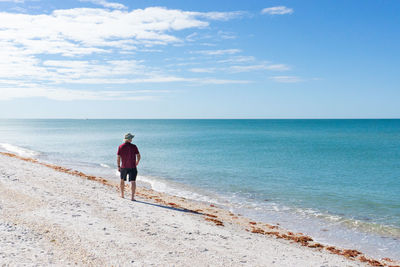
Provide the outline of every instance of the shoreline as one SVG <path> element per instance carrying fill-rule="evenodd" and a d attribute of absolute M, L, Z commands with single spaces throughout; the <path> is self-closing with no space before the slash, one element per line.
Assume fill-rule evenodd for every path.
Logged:
<path fill-rule="evenodd" d="M 257 222 L 218 207 L 212 204 L 208 205 L 183 198 L 166 194 L 142 187 L 137 187 L 137 194 L 138 197 L 147 201 L 151 201 L 152 205 L 159 208 L 162 207 L 187 214 L 191 214 L 202 218 L 202 220 L 208 224 L 212 224 L 213 228 L 219 229 L 228 228 L 236 228 L 259 238 L 263 238 L 267 241 L 276 240 L 284 242 L 291 246 L 304 248 L 304 251 L 315 252 L 321 253 L 326 256 L 334 255 L 341 258 L 349 263 L 369 264 L 373 266 L 398 266 L 399 263 L 387 258 L 376 260 L 356 250 L 348 249 L 344 249 L 315 242 L 312 238 L 301 233 L 294 233 L 284 229 L 277 225 L 273 225 Z M 108 188 L 113 188 L 117 197 L 118 184 L 103 178 L 84 174 L 84 173 L 59 166 L 41 162 L 32 158 L 21 157 L 11 153 L 0 152 L 0 155 L 20 160 L 48 168 L 57 172 L 82 178 L 89 181 L 97 182 Z"/>

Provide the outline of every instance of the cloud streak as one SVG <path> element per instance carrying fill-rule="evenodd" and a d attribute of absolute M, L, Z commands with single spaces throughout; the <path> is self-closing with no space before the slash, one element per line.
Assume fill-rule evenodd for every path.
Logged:
<path fill-rule="evenodd" d="M 242 51 L 239 49 L 223 49 L 219 50 L 208 50 L 192 51 L 192 53 L 196 54 L 209 55 L 207 56 L 224 55 L 230 55 L 239 53 Z"/>
<path fill-rule="evenodd" d="M 262 63 L 264 64 L 242 65 L 234 65 L 223 67 L 218 67 L 220 68 L 215 67 L 197 68 L 190 68 L 189 71 L 196 73 L 205 73 L 226 72 L 235 73 L 250 72 L 263 70 L 274 71 L 286 71 L 291 69 L 288 65 L 282 64 L 270 64 Z M 221 62 L 224 63 L 238 63 L 241 61 L 227 61 L 225 60 Z"/>
<path fill-rule="evenodd" d="M 247 72 L 261 70 L 280 71 L 285 71 L 290 70 L 290 67 L 284 64 L 270 64 L 272 65 L 264 64 L 260 64 L 256 65 L 239 65 L 231 66 L 229 69 L 230 71 L 235 72 Z"/>
<path fill-rule="evenodd" d="M 285 6 L 276 6 L 274 7 L 265 8 L 260 12 L 263 14 L 276 15 L 280 15 L 291 14 L 295 11 L 291 8 L 289 8 Z"/>
<path fill-rule="evenodd" d="M 158 97 L 153 94 L 158 93 L 165 93 L 169 91 L 110 91 L 98 90 L 94 91 L 84 90 L 75 90 L 60 88 L 46 88 L 33 86 L 31 87 L 12 87 L 0 88 L 1 93 L 0 96 L 0 100 L 10 100 L 20 98 L 30 98 L 35 97 L 61 101 L 68 101 L 85 100 L 96 101 L 103 100 L 101 101 L 124 100 L 133 100 L 138 101 L 156 99 Z"/>
<path fill-rule="evenodd" d="M 11 2 L 18 3 L 22 3 L 25 1 L 23 0 L 0 0 L 0 2 Z"/>
<path fill-rule="evenodd" d="M 97 5 L 100 5 L 106 8 L 119 9 L 127 9 L 127 7 L 122 4 L 113 2 L 109 2 L 104 0 L 78 0 L 81 2 L 90 2 Z"/>

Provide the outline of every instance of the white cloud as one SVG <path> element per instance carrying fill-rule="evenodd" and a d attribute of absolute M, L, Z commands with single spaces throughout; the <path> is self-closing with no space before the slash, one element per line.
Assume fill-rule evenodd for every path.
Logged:
<path fill-rule="evenodd" d="M 214 43 L 211 43 L 206 42 L 202 43 L 199 43 L 199 45 L 210 47 L 214 47 L 218 46 Z"/>
<path fill-rule="evenodd" d="M 20 52 L 27 54 L 60 54 L 64 56 L 71 56 L 110 52 L 114 49 L 131 50 L 137 49 L 137 46 L 142 45 L 146 46 L 159 45 L 181 42 L 179 38 L 173 35 L 173 32 L 191 28 L 203 28 L 209 26 L 209 20 L 222 20 L 234 17 L 235 12 L 215 12 L 205 13 L 168 9 L 160 7 L 150 7 L 145 9 L 138 9 L 130 11 L 112 10 L 92 8 L 78 8 L 62 10 L 56 10 L 49 14 L 34 15 L 0 12 L 0 41 L 19 48 Z"/>
<path fill-rule="evenodd" d="M 216 61 L 219 63 L 237 63 L 246 62 L 255 61 L 255 58 L 252 56 L 235 56 L 227 59 Z"/>
<path fill-rule="evenodd" d="M 195 37 L 199 36 L 198 35 L 198 34 L 199 33 L 195 32 L 191 34 L 190 34 L 185 38 L 186 40 L 191 42 L 195 41 Z"/>
<path fill-rule="evenodd" d="M 218 31 L 218 35 L 219 35 L 221 39 L 236 39 L 237 37 L 233 32 L 229 32 L 221 31 L 222 30 Z"/>
<path fill-rule="evenodd" d="M 63 84 L 124 84 L 181 82 L 194 83 L 200 83 L 200 80 L 174 76 L 159 67 L 149 67 L 149 64 L 139 60 L 112 60 L 104 58 L 134 58 L 133 51 L 162 51 L 150 47 L 184 42 L 174 34 L 179 30 L 208 27 L 211 20 L 227 20 L 241 15 L 240 12 L 195 12 L 170 9 L 159 7 L 152 7 L 130 11 L 124 10 L 122 5 L 101 0 L 83 0 L 111 8 L 112 10 L 101 8 L 77 8 L 61 10 L 56 10 L 49 14 L 36 15 L 0 12 L 0 85 L 3 91 L 6 85 L 15 80 L 20 84 L 42 85 L 52 88 L 56 85 Z M 240 51 L 236 49 L 229 49 L 204 52 L 212 55 L 221 54 L 233 54 Z M 38 93 L 43 92 L 51 93 L 53 89 L 44 90 L 39 86 L 29 91 Z M 213 79 L 209 83 L 224 83 L 233 81 Z M 51 55 L 52 60 L 43 60 Z M 73 94 L 65 89 L 64 94 Z M 195 39 L 195 34 L 190 37 Z"/>
<path fill-rule="evenodd" d="M 114 86 L 153 83 L 184 83 L 188 85 L 221 84 L 247 84 L 253 82 L 248 80 L 229 79 L 221 79 L 217 77 L 200 77 L 202 73 L 214 73 L 221 70 L 232 73 L 260 70 L 288 70 L 287 66 L 283 64 L 268 65 L 255 63 L 255 58 L 250 56 L 240 56 L 241 49 L 221 49 L 192 51 L 193 57 L 185 57 L 176 64 L 196 64 L 207 56 L 220 59 L 217 63 L 228 63 L 224 66 L 216 64 L 209 68 L 198 68 L 184 69 L 198 74 L 196 78 L 178 75 L 176 69 L 159 66 L 151 66 L 151 62 L 140 60 L 136 55 L 144 51 L 153 52 L 162 50 L 157 48 L 167 45 L 182 44 L 203 39 L 200 29 L 209 27 L 212 20 L 224 21 L 241 16 L 243 12 L 195 12 L 155 7 L 128 11 L 124 5 L 103 0 L 81 0 L 102 6 L 106 8 L 78 8 L 54 11 L 48 14 L 35 15 L 0 12 L 0 100 L 28 97 L 44 97 L 55 100 L 112 100 L 127 99 L 127 94 L 131 100 L 146 100 L 158 97 L 164 92 L 158 91 L 143 91 L 103 90 L 104 86 L 115 85 Z M 236 37 L 232 32 L 214 32 L 213 38 L 231 39 Z M 197 31 L 182 38 L 176 32 L 189 29 Z M 88 90 L 83 85 L 99 85 L 97 90 Z M 69 88 L 85 88 L 85 90 Z"/>
<path fill-rule="evenodd" d="M 228 20 L 239 17 L 242 17 L 247 12 L 239 11 L 236 11 L 232 12 L 203 12 L 205 13 L 199 12 L 191 12 L 197 16 L 207 18 L 205 19 L 218 20 L 226 21 Z"/>
<path fill-rule="evenodd" d="M 146 75 L 147 76 L 152 74 L 145 72 L 149 72 L 149 69 L 143 65 L 141 61 L 131 60 L 116 60 L 102 61 L 100 65 L 99 62 L 95 60 L 89 61 L 67 60 L 64 61 L 60 60 L 49 60 L 43 62 L 43 65 L 47 67 L 49 71 L 54 70 L 59 74 L 58 79 L 67 78 L 71 78 L 100 77 L 119 77 L 127 75 L 142 75 L 140 76 Z M 73 77 L 69 76 L 69 73 L 74 75 Z"/>
<path fill-rule="evenodd" d="M 291 67 L 285 64 L 270 64 L 272 65 L 267 65 L 266 68 L 267 70 L 276 71 L 286 71 L 291 69 Z"/>
<path fill-rule="evenodd" d="M 265 70 L 266 68 L 266 66 L 264 65 L 242 65 L 244 66 L 240 65 L 242 66 L 233 66 L 229 67 L 229 70 L 232 72 L 246 72 L 258 70 Z"/>
<path fill-rule="evenodd" d="M 80 0 L 78 1 L 85 2 L 91 2 L 91 3 L 103 6 L 107 8 L 118 9 L 127 9 L 127 7 L 122 4 L 113 2 L 109 2 L 104 0 Z"/>
<path fill-rule="evenodd" d="M 278 15 L 291 14 L 295 11 L 291 8 L 289 8 L 285 6 L 277 6 L 273 7 L 265 8 L 260 12 L 263 14 Z"/>
<path fill-rule="evenodd" d="M 179 63 L 173 63 L 165 65 L 166 67 L 170 67 L 171 68 L 172 66 L 172 69 L 176 69 L 176 67 L 188 66 L 193 65 L 199 65 L 199 62 L 183 62 Z"/>
<path fill-rule="evenodd" d="M 19 80 L 23 84 L 28 81 L 34 83 L 45 83 L 52 86 L 59 84 L 100 84 L 98 85 L 111 84 L 119 85 L 128 84 L 163 83 L 185 82 L 186 83 L 200 83 L 204 84 L 208 81 L 213 84 L 223 83 L 227 83 L 227 80 L 220 80 L 216 79 L 210 80 L 195 79 L 186 77 L 181 77 L 169 74 L 157 68 L 145 66 L 143 61 L 135 60 L 110 60 L 106 61 L 90 60 L 49 60 L 41 61 L 32 56 L 27 57 L 21 56 L 11 55 L 6 51 L 0 51 L 0 85 L 8 84 L 10 80 Z M 206 73 L 207 71 L 199 69 L 192 71 Z M 240 83 L 242 82 L 233 80 L 228 83 Z M 182 63 L 187 65 L 187 62 Z"/>
<path fill-rule="evenodd" d="M 260 70 L 264 70 L 281 71 L 285 71 L 290 69 L 290 67 L 284 64 L 275 64 L 271 65 L 263 64 L 260 64 L 256 65 L 238 65 L 229 67 L 229 70 L 233 72 L 246 72 Z"/>
<path fill-rule="evenodd" d="M 219 30 L 216 34 L 199 34 L 198 32 L 194 32 L 186 36 L 185 40 L 191 42 L 203 40 L 212 40 L 214 41 L 218 39 L 227 40 L 232 39 L 236 39 L 237 37 L 235 33 L 226 31 Z M 200 43 L 201 45 L 208 46 L 214 46 L 217 44 L 213 43 L 209 43 L 205 42 L 206 43 Z"/>
<path fill-rule="evenodd" d="M 297 76 L 273 76 L 269 78 L 275 82 L 284 83 L 294 83 L 303 82 L 304 80 Z"/>
<path fill-rule="evenodd" d="M 197 83 L 209 84 L 213 84 L 220 85 L 225 84 L 247 84 L 252 83 L 252 81 L 246 80 L 239 80 L 221 79 L 207 78 L 203 78 L 201 79 L 193 79 L 191 80 Z"/>
<path fill-rule="evenodd" d="M 156 83 L 163 83 L 182 82 L 193 81 L 191 80 L 186 78 L 173 76 L 159 76 L 153 75 L 155 76 L 151 76 L 142 78 L 132 78 L 134 79 L 126 78 L 107 78 L 109 77 L 104 78 L 98 77 L 100 78 L 83 78 L 75 80 L 68 80 L 68 83 L 75 84 L 73 83 L 80 84 L 133 84 Z"/>
<path fill-rule="evenodd" d="M 78 100 L 101 101 L 125 100 L 143 101 L 155 99 L 162 97 L 172 91 L 168 90 L 86 90 L 78 89 L 74 90 L 66 88 L 53 87 L 32 83 L 25 83 L 18 80 L 4 80 L 0 80 L 0 101 L 22 98 L 45 98 L 60 101 L 74 101 Z M 168 77 L 156 77 L 152 79 L 137 79 L 113 81 L 109 79 L 93 79 L 90 81 L 86 81 L 86 83 L 100 84 L 115 83 L 127 84 L 132 83 L 161 82 L 185 82 L 195 84 L 215 84 L 219 85 L 224 84 L 247 84 L 251 81 L 241 80 L 217 79 L 211 78 L 190 78 Z M 48 64 L 52 64 L 52 62 L 48 62 Z"/>
<path fill-rule="evenodd" d="M 90 60 L 48 60 L 42 61 L 32 56 L 27 56 L 9 53 L 7 50 L 0 50 L 0 79 L 19 79 L 31 81 L 45 81 L 49 84 L 60 83 L 85 83 L 85 79 L 93 79 L 97 78 L 114 80 L 125 76 L 146 78 L 150 78 L 154 76 L 159 75 L 157 70 L 145 66 L 142 61 L 132 60 L 110 60 L 106 61 Z"/>
<path fill-rule="evenodd" d="M 217 55 L 227 55 L 236 54 L 242 51 L 239 49 L 223 49 L 221 50 L 207 50 L 193 51 L 191 52 L 197 54 L 210 55 L 210 56 Z"/>
<path fill-rule="evenodd" d="M 229 72 L 233 73 L 248 72 L 256 71 L 260 70 L 279 71 L 283 71 L 290 70 L 290 67 L 284 64 L 272 64 L 270 65 L 262 63 L 264 64 L 242 65 L 235 65 L 231 66 L 219 67 L 193 68 L 189 69 L 190 72 L 199 73 L 214 73 L 218 71 Z M 226 61 L 223 61 L 223 63 L 227 63 Z M 239 63 L 235 61 L 234 61 L 233 62 L 234 63 Z M 232 63 L 232 62 L 228 62 L 228 63 Z"/>
<path fill-rule="evenodd" d="M 188 70 L 195 73 L 211 73 L 215 72 L 216 68 L 192 68 Z"/>
<path fill-rule="evenodd" d="M 237 80 L 210 78 L 194 78 L 171 76 L 156 76 L 147 78 L 125 79 L 123 78 L 117 79 L 101 79 L 103 78 L 81 79 L 74 82 L 73 80 L 69 83 L 88 84 L 135 84 L 156 83 L 172 83 L 177 82 L 181 83 L 198 84 L 239 84 L 250 83 L 250 81 L 244 80 Z"/>
<path fill-rule="evenodd" d="M 59 88 L 47 88 L 36 86 L 30 87 L 16 87 L 0 88 L 0 100 L 9 100 L 19 98 L 27 98 L 38 97 L 61 101 L 88 100 L 150 100 L 158 97 L 154 93 L 167 92 L 169 91 L 110 91 L 98 90 L 94 91 L 84 90 L 74 90 Z"/>

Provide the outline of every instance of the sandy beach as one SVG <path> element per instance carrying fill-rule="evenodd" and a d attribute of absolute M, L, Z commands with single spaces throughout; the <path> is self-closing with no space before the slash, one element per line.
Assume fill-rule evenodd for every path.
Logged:
<path fill-rule="evenodd" d="M 13 266 L 20 265 L 36 266 L 51 265 L 128 266 L 331 266 L 355 266 L 382 265 L 393 266 L 399 263 L 382 260 L 376 261 L 356 251 L 336 248 L 314 242 L 311 237 L 296 233 L 292 233 L 277 226 L 254 222 L 214 206 L 160 193 L 144 188 L 138 188 L 137 202 L 130 201 L 127 193 L 125 199 L 120 198 L 115 183 L 98 177 L 89 176 L 78 172 L 28 159 L 24 160 L 11 154 L 1 153 L 0 161 L 0 264 Z"/>

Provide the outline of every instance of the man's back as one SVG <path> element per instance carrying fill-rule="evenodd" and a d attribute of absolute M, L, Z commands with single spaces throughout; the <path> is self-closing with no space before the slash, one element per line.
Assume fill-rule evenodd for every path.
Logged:
<path fill-rule="evenodd" d="M 128 142 L 124 142 L 126 143 L 121 144 L 118 149 L 118 155 L 121 156 L 122 161 L 122 165 L 121 168 L 136 168 L 136 155 L 140 153 L 139 152 L 137 146 Z"/>

